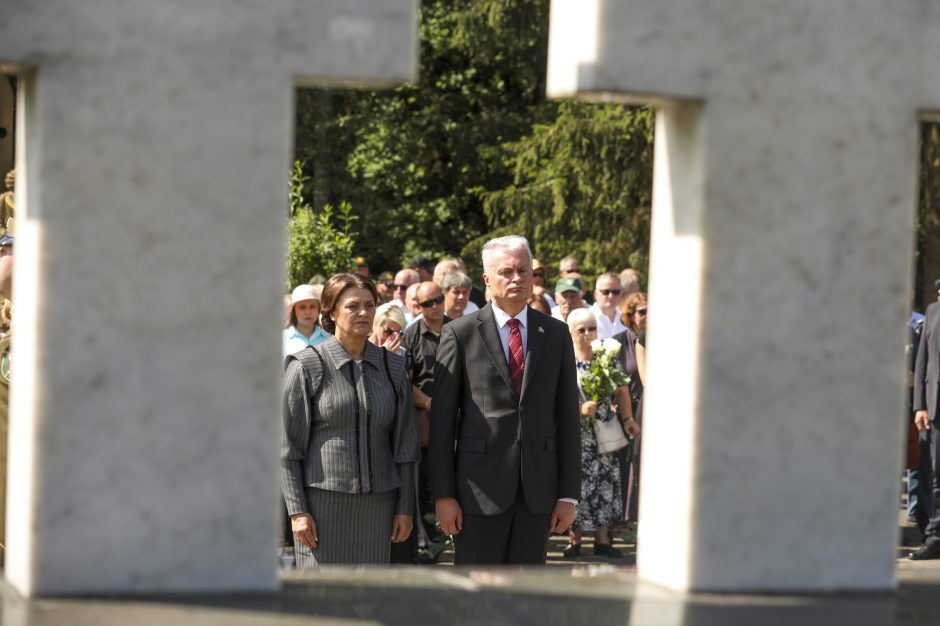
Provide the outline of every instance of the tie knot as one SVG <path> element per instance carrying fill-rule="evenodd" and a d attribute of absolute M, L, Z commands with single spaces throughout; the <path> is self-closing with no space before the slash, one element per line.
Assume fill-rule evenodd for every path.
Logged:
<path fill-rule="evenodd" d="M 511 318 L 508 322 L 509 326 L 510 326 L 511 330 L 516 330 L 521 322 L 519 320 L 515 318 Z"/>

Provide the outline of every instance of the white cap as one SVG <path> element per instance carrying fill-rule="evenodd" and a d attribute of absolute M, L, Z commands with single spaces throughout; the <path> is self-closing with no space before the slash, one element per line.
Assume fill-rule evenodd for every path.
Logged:
<path fill-rule="evenodd" d="M 298 302 L 306 300 L 316 300 L 319 304 L 320 298 L 319 294 L 317 291 L 312 285 L 302 284 L 294 289 L 291 295 L 291 304 L 292 306 Z"/>

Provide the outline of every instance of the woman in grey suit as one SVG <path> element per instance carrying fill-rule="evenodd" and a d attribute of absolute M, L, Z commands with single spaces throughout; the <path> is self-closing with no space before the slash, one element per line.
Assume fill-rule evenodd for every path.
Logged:
<path fill-rule="evenodd" d="M 388 564 L 391 542 L 403 542 L 411 534 L 414 505 L 414 474 L 419 455 L 413 404 L 404 358 L 366 341 L 372 329 L 378 297 L 372 282 L 355 274 L 337 274 L 327 282 L 321 297 L 321 325 L 335 336 L 322 343 L 288 357 L 284 389 L 284 425 L 281 450 L 283 491 L 295 537 L 296 566 L 313 568 L 321 564 Z"/>

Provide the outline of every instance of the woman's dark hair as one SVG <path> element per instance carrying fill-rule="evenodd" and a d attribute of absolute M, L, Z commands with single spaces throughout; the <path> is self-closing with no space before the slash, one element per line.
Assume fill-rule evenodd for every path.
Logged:
<path fill-rule="evenodd" d="M 625 298 L 621 305 L 622 322 L 632 330 L 636 332 L 634 317 L 637 307 L 642 303 L 647 303 L 647 295 L 643 292 L 635 292 Z"/>
<path fill-rule="evenodd" d="M 335 324 L 330 315 L 335 309 L 337 302 L 344 291 L 350 288 L 360 288 L 368 290 L 377 304 L 379 303 L 378 293 L 372 281 L 357 274 L 349 273 L 340 273 L 332 276 L 324 285 L 321 295 L 321 302 L 320 325 L 327 332 L 331 334 L 335 333 Z"/>

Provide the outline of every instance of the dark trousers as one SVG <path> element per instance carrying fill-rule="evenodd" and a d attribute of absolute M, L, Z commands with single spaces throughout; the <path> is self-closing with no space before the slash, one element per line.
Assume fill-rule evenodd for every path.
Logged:
<path fill-rule="evenodd" d="M 940 501 L 940 428 L 935 420 L 931 420 L 929 430 L 927 434 L 929 449 L 929 464 L 925 467 L 922 462 L 920 480 L 927 481 L 931 488 L 929 501 L 926 508 L 930 518 L 925 531 L 926 537 L 926 543 L 933 543 L 940 542 L 940 507 L 937 506 Z M 925 469 L 929 475 L 923 475 Z"/>
<path fill-rule="evenodd" d="M 547 542 L 549 533 L 550 514 L 534 514 L 526 507 L 522 488 L 520 484 L 513 507 L 498 515 L 479 515 L 463 514 L 463 528 L 455 537 L 455 565 L 500 565 L 504 564 L 541 565 L 545 563 Z"/>
<path fill-rule="evenodd" d="M 279 541 L 280 547 L 284 548 L 288 547 L 292 548 L 294 544 L 294 534 L 292 530 L 292 526 L 290 517 L 288 513 L 287 506 L 282 494 L 281 500 L 280 513 L 280 533 Z"/>
<path fill-rule="evenodd" d="M 920 530 L 924 532 L 930 517 L 931 487 L 931 458 L 928 432 L 920 432 L 919 437 L 919 443 L 920 451 L 918 468 L 907 470 L 907 479 L 908 503 L 907 512 L 909 517 L 915 520 Z"/>

